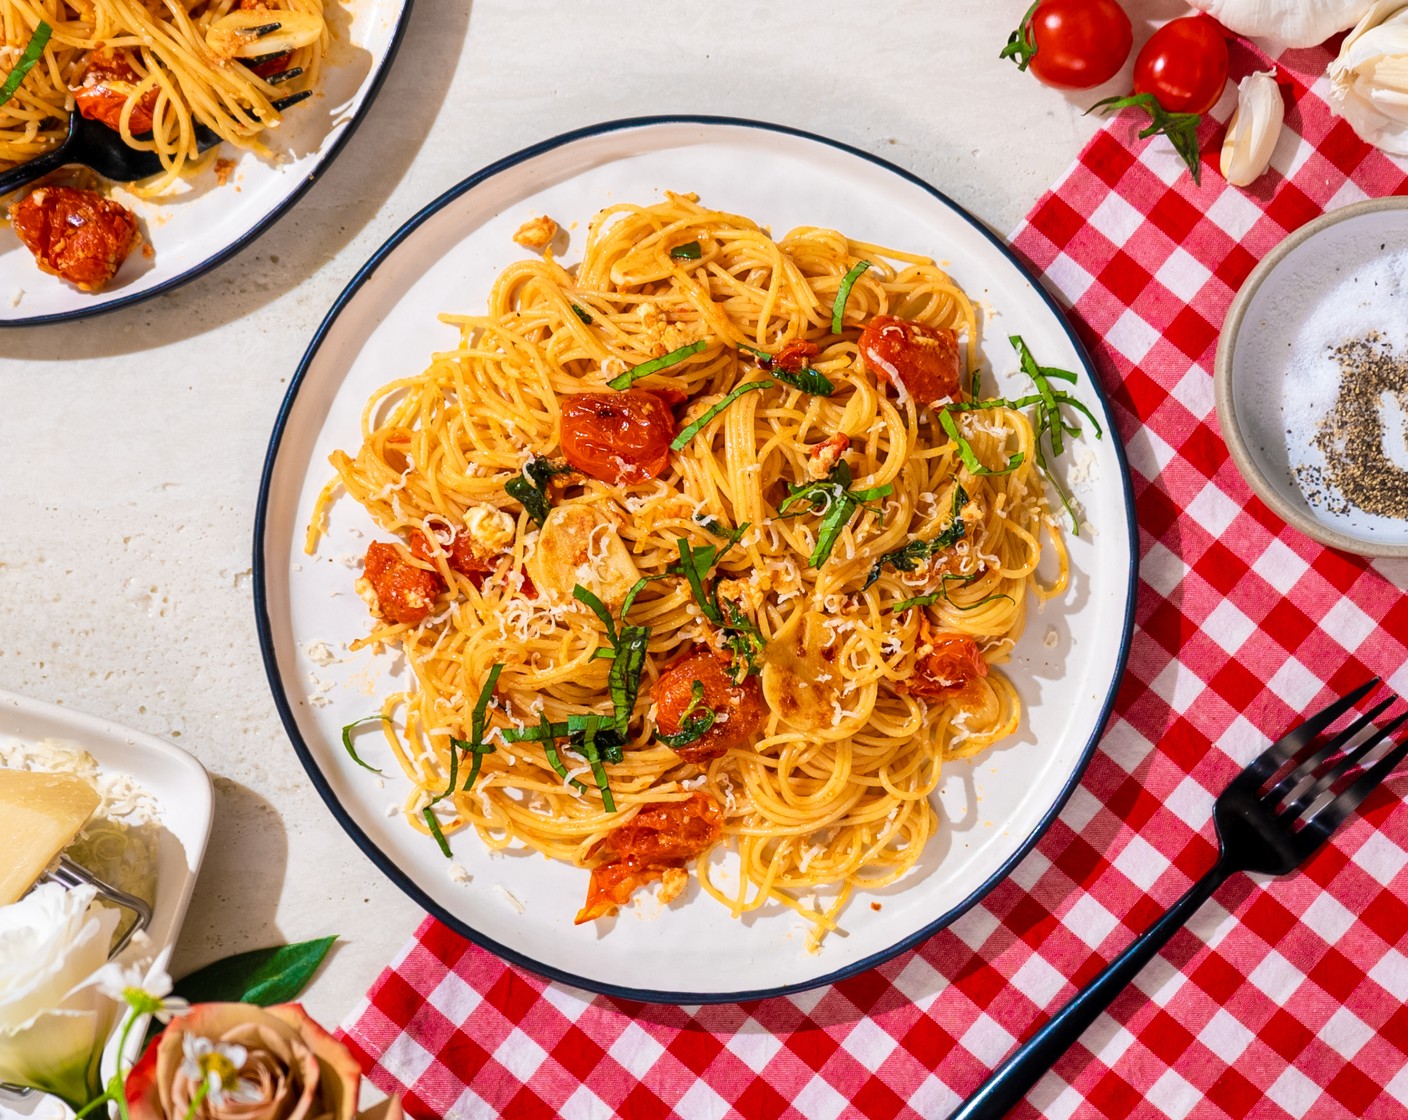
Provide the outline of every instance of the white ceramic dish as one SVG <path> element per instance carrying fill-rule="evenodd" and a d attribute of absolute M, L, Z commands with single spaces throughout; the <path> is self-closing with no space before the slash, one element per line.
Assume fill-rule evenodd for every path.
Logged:
<path fill-rule="evenodd" d="M 737 921 L 691 886 L 689 899 L 661 913 L 649 899 L 607 922 L 576 928 L 571 922 L 585 891 L 587 873 L 525 853 L 491 858 L 471 835 L 453 838 L 454 859 L 472 875 L 468 884 L 451 881 L 439 850 L 387 811 L 405 795 L 398 770 L 364 737 L 372 765 L 387 765 L 385 784 L 350 761 L 340 744 L 340 727 L 375 710 L 402 668 L 394 658 L 362 653 L 328 665 L 318 642 L 337 652 L 367 630 L 365 607 L 353 592 L 356 564 L 374 529 L 355 502 L 336 503 L 328 535 L 314 558 L 302 554 L 303 535 L 332 450 L 356 445 L 363 401 L 383 381 L 422 370 L 432 350 L 454 345 L 457 335 L 435 319 L 440 310 L 482 308 L 492 279 L 523 252 L 510 237 L 526 216 L 546 212 L 567 225 L 577 254 L 589 218 L 612 201 L 655 201 L 665 189 L 697 191 L 708 205 L 750 216 L 780 233 L 799 224 L 834 226 L 857 238 L 934 255 L 987 310 L 985 353 L 990 369 L 1016 370 L 1006 333 L 1021 332 L 1041 362 L 1084 371 L 1076 391 L 1110 431 L 1109 415 L 1082 351 L 1052 303 L 995 237 L 932 188 L 890 165 L 816 137 L 746 122 L 692 118 L 618 122 L 552 140 L 487 168 L 425 209 L 371 259 L 323 323 L 291 388 L 273 436 L 255 525 L 256 606 L 267 671 L 289 733 L 312 779 L 343 826 L 384 872 L 441 919 L 503 956 L 565 981 L 628 997 L 687 1003 L 751 998 L 812 986 L 869 967 L 936 930 L 971 905 L 1009 870 L 1049 823 L 1083 768 L 1108 711 L 1127 648 L 1133 598 L 1134 540 L 1127 473 L 1117 438 L 1082 441 L 1094 458 L 1080 493 L 1096 531 L 1070 541 L 1074 578 L 1069 594 L 1032 615 L 1010 671 L 1028 709 L 1022 729 L 1008 745 L 952 767 L 939 795 L 947 824 L 906 882 L 879 893 L 880 913 L 859 899 L 844 916 L 846 935 L 829 937 L 818 955 L 807 954 L 802 921 L 784 911 Z"/>
<path fill-rule="evenodd" d="M 273 223 L 300 197 L 341 149 L 378 90 L 398 46 L 411 6 L 411 0 L 347 0 L 329 6 L 335 37 L 318 89 L 312 98 L 290 109 L 268 144 L 281 154 L 277 163 L 225 146 L 224 156 L 238 161 L 227 184 L 219 187 L 211 170 L 191 179 L 182 194 L 160 199 L 134 199 L 117 184 L 111 193 L 136 213 L 154 253 L 150 259 L 133 253 L 112 283 L 99 293 L 85 293 L 37 268 L 32 256 L 7 226 L 0 227 L 0 326 L 33 324 L 76 318 L 134 303 L 190 280 L 234 255 Z"/>
<path fill-rule="evenodd" d="M 1313 501 L 1302 487 L 1297 470 L 1322 470 L 1325 457 L 1302 436 L 1307 424 L 1288 419 L 1288 410 L 1324 414 L 1334 400 L 1307 400 L 1324 391 L 1324 371 L 1302 384 L 1315 362 L 1329 370 L 1335 364 L 1329 348 L 1376 329 L 1389 339 L 1401 357 L 1408 352 L 1408 335 L 1401 310 L 1384 314 L 1385 301 L 1408 299 L 1408 280 L 1400 279 L 1401 288 L 1389 293 L 1360 290 L 1357 280 L 1386 256 L 1408 257 L 1408 198 L 1372 199 L 1333 211 L 1305 225 L 1281 242 L 1249 275 L 1230 308 L 1219 343 L 1214 379 L 1220 427 L 1238 468 L 1258 496 L 1285 521 L 1312 538 L 1342 550 L 1373 556 L 1408 557 L 1408 521 L 1378 516 L 1338 501 L 1322 487 Z M 1321 336 L 1328 323 L 1339 328 L 1337 337 Z M 1385 443 L 1403 438 L 1385 431 Z"/>
<path fill-rule="evenodd" d="M 50 739 L 88 751 L 105 773 L 126 773 L 159 804 L 161 817 L 157 846 L 157 884 L 152 920 L 146 931 L 157 953 L 175 944 L 189 903 L 210 832 L 212 817 L 212 789 L 206 771 L 192 756 L 161 739 L 103 719 L 0 691 L 0 743 L 18 740 L 30 744 Z M 30 1115 L 45 1098 L 39 1094 L 16 1100 L 0 1093 L 0 1115 L 6 1109 L 18 1115 Z"/>

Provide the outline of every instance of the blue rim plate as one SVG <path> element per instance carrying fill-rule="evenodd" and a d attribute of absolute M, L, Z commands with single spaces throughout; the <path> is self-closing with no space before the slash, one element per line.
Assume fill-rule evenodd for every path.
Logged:
<path fill-rule="evenodd" d="M 651 117 L 610 122 L 546 140 L 476 172 L 414 216 L 375 253 L 342 293 L 314 336 L 277 417 L 261 482 L 254 535 L 255 606 L 262 653 L 277 708 L 306 772 L 339 823 L 385 875 L 445 924 L 509 961 L 563 982 L 620 998 L 686 1004 L 752 1000 L 804 990 L 850 977 L 916 945 L 970 909 L 1015 867 L 1055 818 L 1080 778 L 1104 726 L 1127 657 L 1134 600 L 1137 540 L 1127 467 L 1107 405 L 1086 355 L 1054 302 L 998 238 L 939 191 L 898 167 L 827 138 L 759 122 L 711 117 Z M 454 859 L 469 875 L 455 882 L 434 843 L 391 816 L 408 789 L 374 734 L 359 741 L 384 780 L 357 768 L 340 746 L 340 726 L 370 713 L 396 684 L 397 661 L 384 653 L 341 654 L 367 627 L 365 608 L 352 590 L 357 560 L 376 530 L 355 502 L 338 501 L 316 555 L 303 554 L 303 534 L 335 448 L 355 450 L 364 400 L 384 381 L 421 372 L 433 350 L 454 347 L 457 335 L 435 318 L 440 311 L 481 309 L 494 276 L 522 254 L 510 235 L 527 216 L 547 212 L 564 225 L 573 243 L 561 259 L 577 260 L 587 221 L 606 204 L 653 201 L 666 190 L 697 191 L 706 205 L 747 215 L 779 233 L 802 224 L 840 228 L 858 239 L 934 255 L 984 308 L 984 356 L 1001 389 L 1017 367 L 1005 335 L 1021 332 L 1043 363 L 1084 371 L 1076 391 L 1101 420 L 1107 436 L 1080 442 L 1077 492 L 1093 531 L 1070 537 L 1072 580 L 1068 593 L 1031 613 L 1007 671 L 1025 701 L 1024 725 L 1009 743 L 950 766 L 937 796 L 944 822 L 913 874 L 891 888 L 856 898 L 818 954 L 807 953 L 802 921 L 784 910 L 735 919 L 692 886 L 683 899 L 663 910 L 652 898 L 627 908 L 614 921 L 574 928 L 571 921 L 585 889 L 586 873 L 527 853 L 490 856 L 472 834 L 453 837 Z"/>
<path fill-rule="evenodd" d="M 132 208 L 142 222 L 154 254 L 150 259 L 134 252 L 112 283 L 100 293 L 85 293 L 39 270 L 30 254 L 9 231 L 0 233 L 0 327 L 29 326 L 79 319 L 137 304 L 201 276 L 246 248 L 293 207 L 343 149 L 379 92 L 404 36 L 414 0 L 366 0 L 354 7 L 346 27 L 335 27 L 334 43 L 314 97 L 290 110 L 272 143 L 278 158 L 272 161 L 225 146 L 224 153 L 237 161 L 228 182 L 218 186 L 209 170 L 181 185 L 184 192 L 166 201 L 133 199 L 120 184 L 112 187 L 113 196 Z"/>

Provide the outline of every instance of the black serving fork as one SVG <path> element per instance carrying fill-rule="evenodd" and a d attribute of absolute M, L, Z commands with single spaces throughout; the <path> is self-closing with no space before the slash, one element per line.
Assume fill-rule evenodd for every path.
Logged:
<path fill-rule="evenodd" d="M 1371 724 L 1398 699 L 1391 694 L 1340 732 L 1322 742 L 1322 732 L 1380 685 L 1377 677 L 1309 718 L 1276 741 L 1231 782 L 1214 803 L 1214 820 L 1219 843 L 1218 861 L 1177 902 L 1011 1056 L 952 1115 L 949 1120 L 997 1120 L 1013 1107 L 1227 878 L 1238 871 L 1282 875 L 1301 865 L 1408 754 L 1408 740 L 1394 744 L 1365 769 L 1362 763 L 1408 719 L 1407 710 L 1379 729 Z"/>
<path fill-rule="evenodd" d="M 70 115 L 66 138 L 57 148 L 0 173 L 0 196 L 16 190 L 61 167 L 72 164 L 83 164 L 110 181 L 133 182 L 154 176 L 164 170 L 159 158 L 154 152 L 132 148 L 124 143 L 119 133 L 101 122 L 88 119 L 75 110 Z M 223 138 L 204 125 L 196 124 L 195 131 L 198 151 L 204 152 L 218 145 Z M 281 112 L 311 96 L 311 90 L 304 90 L 272 102 L 273 109 Z M 295 66 L 264 79 L 273 85 L 301 75 L 303 69 Z M 276 22 L 254 30 L 261 35 L 280 29 Z M 250 59 L 255 64 L 261 59 Z"/>

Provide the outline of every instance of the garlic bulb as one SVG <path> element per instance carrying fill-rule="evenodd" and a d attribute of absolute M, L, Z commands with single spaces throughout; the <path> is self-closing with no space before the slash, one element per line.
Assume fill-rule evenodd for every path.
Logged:
<path fill-rule="evenodd" d="M 1329 66 L 1330 104 L 1333 111 L 1344 118 L 1365 141 L 1395 155 L 1408 155 L 1408 11 L 1403 0 L 1380 0 L 1368 10 L 1343 43 L 1339 55 Z"/>
<path fill-rule="evenodd" d="M 1335 33 L 1351 27 L 1371 5 L 1374 0 L 1190 0 L 1193 6 L 1210 14 L 1229 30 L 1248 37 L 1269 39 L 1291 47 L 1307 47 L 1317 45 Z"/>
<path fill-rule="evenodd" d="M 1267 168 L 1282 127 L 1284 116 L 1284 100 L 1275 80 L 1275 70 L 1252 73 L 1241 80 L 1238 86 L 1238 106 L 1228 126 L 1221 153 L 1220 168 L 1227 182 L 1235 186 L 1247 186 L 1260 176 Z"/>

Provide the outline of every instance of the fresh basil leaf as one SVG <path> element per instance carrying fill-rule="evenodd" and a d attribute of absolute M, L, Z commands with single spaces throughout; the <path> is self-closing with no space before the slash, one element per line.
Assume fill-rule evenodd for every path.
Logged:
<path fill-rule="evenodd" d="M 423 811 L 423 815 L 430 833 L 435 840 L 441 852 L 447 859 L 452 858 L 452 853 L 439 821 L 432 808 L 427 806 Z M 480 757 L 476 754 L 476 760 Z"/>
<path fill-rule="evenodd" d="M 943 429 L 957 445 L 960 458 L 968 472 L 975 476 L 1001 476 L 1012 472 L 1025 460 L 1024 452 L 1017 452 L 1010 456 L 1006 467 L 998 470 L 987 468 L 979 459 L 969 443 L 959 431 L 950 411 L 946 408 L 939 412 L 940 425 Z"/>
<path fill-rule="evenodd" d="M 717 718 L 717 712 L 713 709 L 702 706 L 704 691 L 702 682 L 695 680 L 692 684 L 692 694 L 690 702 L 681 714 L 679 731 L 670 735 L 656 731 L 656 738 L 675 750 L 698 741 L 712 728 Z"/>
<path fill-rule="evenodd" d="M 871 262 L 862 260 L 856 263 L 844 276 L 839 287 L 833 306 L 831 325 L 831 333 L 836 334 L 841 334 L 843 330 L 843 321 L 845 308 L 854 283 L 864 271 L 871 267 Z"/>
<path fill-rule="evenodd" d="M 915 607 L 927 606 L 936 602 L 941 597 L 937 591 L 898 602 L 890 608 L 892 612 L 898 612 Z"/>
<path fill-rule="evenodd" d="M 680 431 L 670 445 L 671 450 L 680 451 L 706 426 L 732 403 L 748 392 L 772 388 L 776 383 L 770 379 L 748 383 L 738 386 Z"/>
<path fill-rule="evenodd" d="M 357 765 L 369 771 L 379 774 L 383 773 L 382 769 L 371 766 L 359 757 L 352 743 L 352 733 L 354 728 L 373 721 L 390 722 L 390 717 L 383 715 L 375 715 L 355 720 L 343 726 L 341 732 L 342 742 L 347 753 Z"/>
<path fill-rule="evenodd" d="M 622 390 L 627 388 L 637 380 L 673 366 L 706 349 L 708 343 L 704 340 L 699 340 L 629 369 L 606 383 L 613 389 Z"/>
<path fill-rule="evenodd" d="M 265 1007 L 294 1001 L 307 985 L 337 939 L 335 935 L 313 940 L 248 951 L 224 958 L 193 972 L 174 984 L 174 994 L 193 1003 L 247 1003 Z"/>
<path fill-rule="evenodd" d="M 820 372 L 808 366 L 796 371 L 783 370 L 774 366 L 770 371 L 772 377 L 804 392 L 814 395 L 828 397 L 835 392 L 835 385 Z"/>
<path fill-rule="evenodd" d="M 673 247 L 669 255 L 673 259 L 699 260 L 702 255 L 702 248 L 699 241 L 695 240 Z"/>
<path fill-rule="evenodd" d="M 27 75 L 41 56 L 51 37 L 52 29 L 48 23 L 41 20 L 36 26 L 34 31 L 14 67 L 0 88 L 0 105 L 4 105 L 17 92 Z"/>
<path fill-rule="evenodd" d="M 609 643 L 614 647 L 617 643 L 617 635 L 614 621 L 609 611 L 599 597 L 582 585 L 578 584 L 573 587 L 573 597 L 588 607 L 602 623 L 606 631 Z"/>
<path fill-rule="evenodd" d="M 593 321 L 593 317 L 583 308 L 574 302 L 571 306 L 571 310 L 584 325 L 592 325 Z"/>
<path fill-rule="evenodd" d="M 969 500 L 961 485 L 955 485 L 953 497 L 953 510 L 950 522 L 931 542 L 915 538 L 900 548 L 887 553 L 878 558 L 870 570 L 861 590 L 868 588 L 877 581 L 887 565 L 898 571 L 909 572 L 916 570 L 920 562 L 951 548 L 965 535 L 965 525 L 960 515 L 961 510 Z"/>

